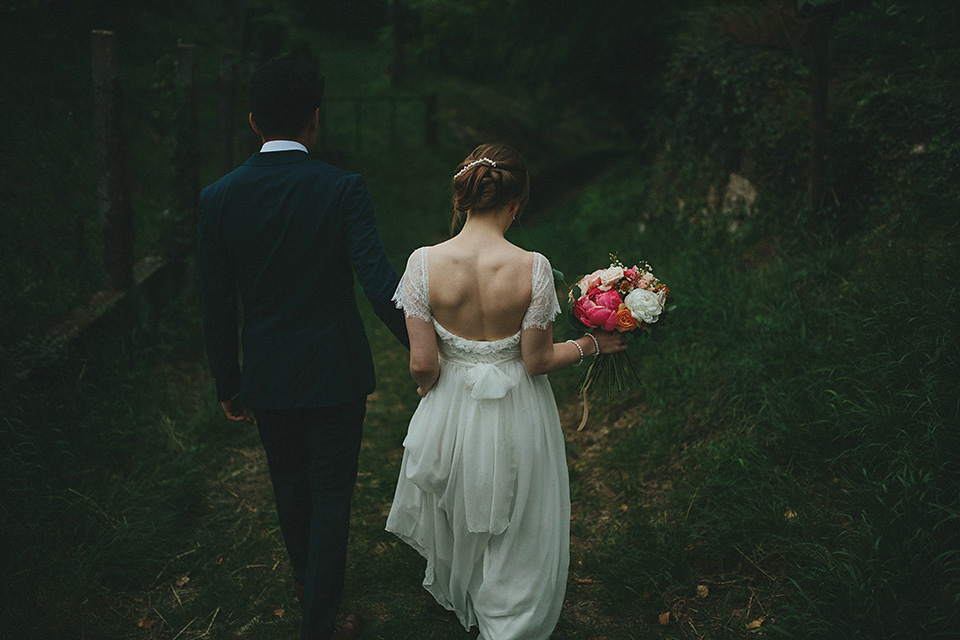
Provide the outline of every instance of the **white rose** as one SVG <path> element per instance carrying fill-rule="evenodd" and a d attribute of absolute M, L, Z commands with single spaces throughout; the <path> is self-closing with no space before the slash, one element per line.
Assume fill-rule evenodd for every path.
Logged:
<path fill-rule="evenodd" d="M 651 324 L 656 322 L 662 312 L 662 306 L 658 299 L 657 294 L 643 289 L 636 289 L 628 294 L 624 299 L 624 303 L 635 319 Z"/>
<path fill-rule="evenodd" d="M 600 279 L 600 284 L 598 288 L 602 290 L 609 290 L 616 286 L 619 281 L 624 277 L 624 269 L 618 266 L 614 266 L 603 270 L 599 273 Z"/>

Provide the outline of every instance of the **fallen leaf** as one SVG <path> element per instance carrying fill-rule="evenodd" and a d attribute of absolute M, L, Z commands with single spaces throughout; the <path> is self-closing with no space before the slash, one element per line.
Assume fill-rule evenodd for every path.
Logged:
<path fill-rule="evenodd" d="M 176 580 L 175 582 L 176 586 L 181 587 L 190 581 L 190 577 L 188 575 L 184 575 Z"/>
<path fill-rule="evenodd" d="M 789 509 L 784 513 L 784 517 L 789 520 L 791 520 L 797 517 L 797 513 L 791 509 Z"/>
<path fill-rule="evenodd" d="M 274 611 L 274 615 L 279 618 L 281 618 L 285 615 L 285 610 L 281 608 L 279 608 Z"/>
<path fill-rule="evenodd" d="M 659 615 L 659 625 L 668 625 L 670 621 L 670 612 L 668 611 Z"/>
<path fill-rule="evenodd" d="M 697 539 L 687 547 L 687 551 L 691 551 L 698 547 L 705 546 L 706 542 L 702 539 Z"/>
<path fill-rule="evenodd" d="M 762 626 L 766 619 L 764 616 L 746 624 L 746 629 L 752 631 L 756 631 Z"/>
<path fill-rule="evenodd" d="M 696 589 L 698 598 L 706 598 L 709 594 L 709 590 L 707 586 L 703 585 L 698 585 Z"/>
<path fill-rule="evenodd" d="M 627 504 L 622 504 L 620 505 L 620 509 L 623 513 L 624 512 L 628 511 L 629 507 Z"/>

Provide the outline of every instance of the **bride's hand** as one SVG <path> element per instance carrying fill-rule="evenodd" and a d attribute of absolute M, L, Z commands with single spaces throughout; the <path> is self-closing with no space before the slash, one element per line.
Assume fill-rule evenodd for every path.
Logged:
<path fill-rule="evenodd" d="M 610 332 L 599 330 L 594 330 L 592 335 L 596 338 L 600 353 L 607 354 L 623 351 L 627 349 L 625 334 L 620 332 Z"/>
<path fill-rule="evenodd" d="M 424 398 L 436 384 L 436 377 L 433 382 L 429 384 L 424 384 L 418 385 L 417 389 L 417 393 L 419 397 Z"/>

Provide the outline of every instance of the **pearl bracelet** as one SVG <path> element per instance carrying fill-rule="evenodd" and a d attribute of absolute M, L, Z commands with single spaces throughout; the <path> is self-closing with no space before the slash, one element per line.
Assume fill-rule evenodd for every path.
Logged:
<path fill-rule="evenodd" d="M 584 353 L 582 347 L 574 340 L 570 339 L 565 341 L 573 344 L 577 349 L 579 353 L 579 359 L 578 363 L 573 366 L 579 366 L 583 363 L 584 357 Z"/>
<path fill-rule="evenodd" d="M 594 356 L 596 356 L 600 355 L 600 350 L 599 345 L 597 339 L 593 334 L 588 332 L 585 335 L 590 338 L 593 342 L 595 346 L 595 352 Z"/>

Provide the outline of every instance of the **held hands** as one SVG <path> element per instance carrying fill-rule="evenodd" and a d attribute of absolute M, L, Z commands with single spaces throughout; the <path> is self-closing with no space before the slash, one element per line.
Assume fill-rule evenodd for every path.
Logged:
<path fill-rule="evenodd" d="M 599 330 L 594 330 L 592 334 L 596 341 L 600 354 L 607 354 L 625 351 L 627 348 L 625 334 L 620 332 L 611 332 Z"/>
<path fill-rule="evenodd" d="M 248 411 L 237 402 L 233 400 L 229 400 L 220 403 L 227 418 L 233 421 L 249 423 L 254 423 L 254 418 Z"/>

